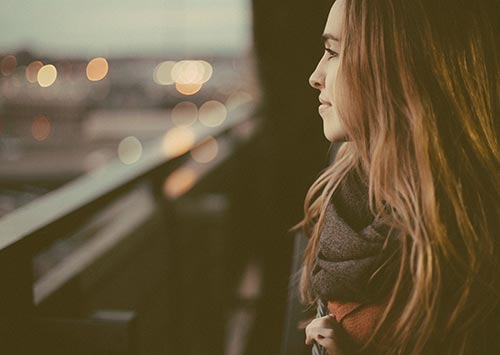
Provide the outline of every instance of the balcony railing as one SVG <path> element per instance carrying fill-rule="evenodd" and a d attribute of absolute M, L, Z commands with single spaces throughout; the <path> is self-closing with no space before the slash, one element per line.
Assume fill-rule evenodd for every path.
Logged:
<path fill-rule="evenodd" d="M 211 128 L 196 126 L 163 136 L 145 145 L 141 158 L 135 164 L 127 165 L 117 160 L 44 195 L 0 218 L 0 354 L 123 354 L 182 353 L 182 326 L 177 323 L 187 314 L 185 293 L 197 285 L 184 286 L 193 276 L 201 286 L 215 289 L 204 292 L 206 301 L 224 302 L 224 265 L 225 242 L 231 222 L 232 184 L 223 177 L 237 165 L 246 163 L 243 152 L 258 135 L 260 119 L 251 105 L 232 110 L 222 125 Z M 200 345 L 189 344 L 190 348 L 209 345 L 223 349 L 222 341 L 213 342 L 211 333 L 204 333 L 199 338 Z M 214 319 L 212 332 L 223 332 L 223 319 Z M 195 262 L 206 263 L 204 275 L 199 275 L 200 266 L 189 266 Z M 207 159 L 193 159 L 197 154 L 205 157 L 208 149 L 214 157 Z M 207 317 L 221 317 L 217 310 L 207 310 Z M 213 151 L 214 140 L 207 146 L 208 138 L 215 139 L 217 150 Z"/>

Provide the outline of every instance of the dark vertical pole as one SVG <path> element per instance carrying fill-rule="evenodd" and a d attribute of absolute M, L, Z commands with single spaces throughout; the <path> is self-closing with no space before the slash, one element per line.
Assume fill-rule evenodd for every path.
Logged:
<path fill-rule="evenodd" d="M 29 354 L 31 350 L 36 350 L 30 348 L 31 344 L 30 323 L 33 312 L 32 281 L 33 276 L 32 271 L 31 254 L 27 247 L 14 246 L 0 252 L 0 353 L 10 354 L 15 355 L 20 354 Z"/>
<path fill-rule="evenodd" d="M 322 121 L 317 112 L 318 92 L 309 87 L 308 79 L 323 51 L 321 35 L 332 1 L 296 1 L 279 2 L 264 0 L 253 0 L 255 44 L 264 100 L 265 127 L 260 148 L 260 171 L 265 179 L 258 203 L 260 210 L 260 223 L 255 224 L 259 229 L 255 231 L 264 273 L 264 287 L 257 325 L 248 354 L 278 354 L 280 348 L 287 294 L 293 237 L 287 230 L 303 217 L 303 202 L 308 188 L 328 162 L 328 143 L 323 134 Z"/>

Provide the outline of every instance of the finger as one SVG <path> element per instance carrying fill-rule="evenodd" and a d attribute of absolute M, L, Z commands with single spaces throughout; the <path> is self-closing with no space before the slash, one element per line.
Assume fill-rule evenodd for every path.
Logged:
<path fill-rule="evenodd" d="M 310 345 L 314 343 L 316 338 L 318 334 L 319 328 L 311 324 L 306 327 L 306 339 L 305 343 L 308 345 Z"/>
<path fill-rule="evenodd" d="M 326 317 L 317 318 L 311 322 L 308 326 L 313 327 L 328 328 L 335 329 L 338 327 L 338 323 L 336 321 L 334 316 L 324 316 Z"/>
<path fill-rule="evenodd" d="M 334 343 L 333 339 L 329 338 L 322 338 L 324 339 L 319 339 L 318 338 L 317 343 L 322 346 L 326 349 L 327 349 L 331 348 L 334 344 Z"/>
<path fill-rule="evenodd" d="M 316 327 L 308 327 L 306 330 L 306 344 L 310 345 L 311 344 L 312 344 L 319 339 L 328 338 L 332 338 L 336 335 L 334 329 L 330 328 Z"/>
<path fill-rule="evenodd" d="M 309 345 L 313 344 L 318 334 L 318 327 L 309 327 L 307 328 L 306 329 L 306 344 Z"/>
<path fill-rule="evenodd" d="M 305 329 L 305 333 L 306 337 L 305 342 L 308 346 L 309 345 L 311 344 L 311 340 L 310 331 L 311 333 L 310 327 L 308 324 Z"/>
<path fill-rule="evenodd" d="M 330 328 L 319 328 L 318 327 L 315 339 L 316 339 L 316 337 L 321 338 L 334 338 L 335 334 L 335 333 L 334 329 Z"/>
<path fill-rule="evenodd" d="M 337 342 L 333 339 L 329 338 L 318 339 L 317 343 L 325 348 L 328 354 L 329 355 L 344 355 L 345 353 L 339 346 Z"/>
<path fill-rule="evenodd" d="M 306 327 L 305 331 L 306 333 L 306 344 L 313 344 L 318 336 L 325 337 L 334 337 L 334 331 L 336 324 L 335 319 L 333 315 L 328 315 L 323 317 L 313 319 Z"/>
<path fill-rule="evenodd" d="M 305 343 L 308 345 L 310 345 L 314 343 L 315 341 L 315 334 L 312 334 L 310 333 L 306 335 L 306 338 Z"/>

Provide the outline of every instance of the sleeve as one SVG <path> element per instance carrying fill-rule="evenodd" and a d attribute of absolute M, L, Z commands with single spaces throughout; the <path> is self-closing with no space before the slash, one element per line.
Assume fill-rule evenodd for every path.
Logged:
<path fill-rule="evenodd" d="M 374 330 L 383 313 L 385 308 L 383 304 L 371 304 L 350 302 L 328 301 L 328 310 L 335 318 L 350 339 L 355 345 L 360 347 L 367 342 Z"/>

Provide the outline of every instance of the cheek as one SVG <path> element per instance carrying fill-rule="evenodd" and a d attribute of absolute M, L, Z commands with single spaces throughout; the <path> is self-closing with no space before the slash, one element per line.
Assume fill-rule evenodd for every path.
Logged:
<path fill-rule="evenodd" d="M 333 102 L 335 102 L 336 92 L 339 88 L 338 81 L 338 65 L 336 64 L 331 66 L 328 77 L 326 79 L 326 86 L 328 90 L 329 95 Z"/>
<path fill-rule="evenodd" d="M 333 84 L 334 99 L 337 104 L 345 100 L 346 90 L 345 91 L 346 88 L 344 84 L 345 83 L 344 78 L 340 70 L 339 69 L 336 73 L 335 77 L 335 81 Z"/>

